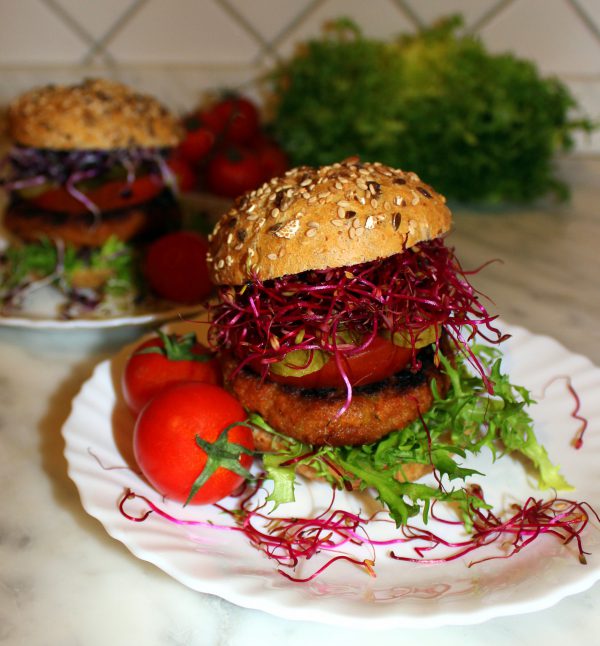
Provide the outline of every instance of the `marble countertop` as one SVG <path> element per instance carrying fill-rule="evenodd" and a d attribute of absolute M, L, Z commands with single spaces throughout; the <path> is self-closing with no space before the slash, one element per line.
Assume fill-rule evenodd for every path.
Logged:
<path fill-rule="evenodd" d="M 100 524 L 84 512 L 75 487 L 68 477 L 61 428 L 70 411 L 70 402 L 96 365 L 143 332 L 136 328 L 103 331 L 42 331 L 4 327 L 0 329 L 0 487 L 3 493 L 0 505 L 0 643 L 15 646 L 141 644 L 145 646 L 285 643 L 290 646 L 311 643 L 363 644 L 374 632 L 286 620 L 237 606 L 213 596 L 193 592 L 149 564 L 133 557 L 123 545 L 109 537 Z M 477 275 L 473 282 L 486 294 L 494 296 L 493 308 L 507 321 L 556 338 L 570 350 L 600 361 L 600 160 L 565 159 L 561 169 L 574 190 L 569 204 L 543 204 L 533 208 L 479 212 L 458 209 L 452 241 L 465 267 L 475 267 L 492 258 L 501 259 Z M 479 625 L 438 629 L 377 631 L 376 638 L 379 645 L 405 643 L 457 645 L 554 643 L 557 635 L 567 636 L 574 643 L 591 643 L 600 630 L 600 584 L 590 590 L 563 600 L 551 609 L 531 614 L 492 620 Z"/>

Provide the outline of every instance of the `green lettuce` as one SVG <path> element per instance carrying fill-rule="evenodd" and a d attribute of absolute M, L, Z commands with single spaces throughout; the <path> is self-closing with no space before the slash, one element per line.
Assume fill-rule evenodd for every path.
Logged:
<path fill-rule="evenodd" d="M 442 370 L 448 375 L 451 385 L 447 396 L 441 397 L 433 382 L 434 403 L 430 410 L 405 428 L 392 432 L 377 442 L 369 445 L 313 448 L 277 433 L 257 414 L 250 415 L 251 423 L 276 436 L 277 453 L 264 455 L 265 477 L 273 482 L 273 490 L 268 499 L 277 505 L 293 501 L 296 470 L 300 465 L 312 468 L 318 476 L 341 488 L 346 480 L 351 482 L 359 480 L 362 488 L 372 489 L 399 526 L 420 513 L 426 521 L 433 501 L 453 502 L 468 520 L 470 509 L 486 505 L 465 486 L 465 478 L 480 474 L 463 463 L 469 454 L 476 455 L 485 447 L 491 450 L 494 460 L 508 453 L 519 454 L 531 461 L 537 475 L 539 488 L 570 489 L 570 487 L 537 439 L 526 407 L 534 403 L 527 389 L 512 384 L 502 369 L 499 349 L 475 345 L 471 351 L 488 372 L 495 388 L 493 394 L 489 393 L 483 380 L 471 371 L 466 358 L 459 354 L 453 363 L 439 353 Z M 433 466 L 438 487 L 421 482 L 407 482 L 397 477 L 402 465 L 411 463 Z"/>

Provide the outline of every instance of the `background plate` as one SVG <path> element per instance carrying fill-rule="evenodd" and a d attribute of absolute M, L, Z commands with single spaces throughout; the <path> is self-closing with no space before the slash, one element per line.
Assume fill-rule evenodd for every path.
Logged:
<path fill-rule="evenodd" d="M 584 546 L 590 554 L 587 566 L 579 564 L 576 549 L 545 536 L 511 559 L 489 561 L 468 568 L 468 558 L 433 566 L 403 563 L 390 559 L 385 548 L 377 551 L 375 579 L 349 563 L 340 561 L 308 584 L 290 583 L 275 570 L 275 563 L 256 550 L 237 532 L 172 524 L 153 514 L 143 523 L 130 522 L 118 510 L 118 502 L 127 487 L 151 499 L 168 513 L 183 519 L 202 519 L 224 524 L 226 518 L 213 507 L 182 507 L 161 500 L 136 472 L 131 453 L 132 418 L 116 387 L 128 349 L 112 361 L 100 364 L 73 402 L 72 412 L 63 429 L 69 473 L 78 488 L 84 508 L 102 523 L 109 534 L 126 545 L 134 555 L 155 564 L 175 579 L 197 591 L 215 594 L 240 606 L 259 609 L 281 617 L 368 628 L 423 627 L 477 623 L 493 618 L 545 609 L 569 595 L 586 590 L 600 578 L 600 528 L 590 524 L 584 534 Z M 505 366 L 514 382 L 529 387 L 539 403 L 531 410 L 539 439 L 576 489 L 565 496 L 597 505 L 600 500 L 600 480 L 597 469 L 600 458 L 600 371 L 582 356 L 572 354 L 551 338 L 534 335 L 521 328 L 503 327 L 513 337 L 504 344 Z M 524 502 L 528 496 L 551 497 L 551 492 L 536 491 L 522 463 L 506 458 L 493 465 L 486 454 L 468 464 L 488 474 L 477 479 L 489 501 L 503 509 L 513 501 Z M 316 513 L 331 498 L 328 486 L 311 483 L 298 488 L 298 503 L 277 511 L 283 515 Z M 567 387 L 567 375 L 581 400 L 581 413 L 589 422 L 582 449 L 575 450 L 571 443 L 580 423 L 572 416 L 575 402 Z M 335 505 L 368 511 L 372 501 L 364 497 L 340 494 Z M 299 567 L 295 576 L 307 576 L 323 563 L 318 556 Z M 144 506 L 135 502 L 127 510 L 133 513 Z"/>

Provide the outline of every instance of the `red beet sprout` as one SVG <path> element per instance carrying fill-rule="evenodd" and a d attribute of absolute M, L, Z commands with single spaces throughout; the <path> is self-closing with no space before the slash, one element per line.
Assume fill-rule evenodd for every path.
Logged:
<path fill-rule="evenodd" d="M 562 380 L 565 381 L 567 388 L 574 401 L 574 407 L 571 413 L 572 418 L 580 422 L 580 426 L 577 430 L 573 439 L 572 444 L 575 449 L 581 449 L 583 445 L 583 437 L 588 425 L 588 419 L 580 415 L 581 401 L 579 396 L 572 383 L 571 378 L 567 375 L 562 375 L 555 377 L 543 387 L 541 398 L 545 396 L 546 391 L 551 384 L 558 380 Z"/>
<path fill-rule="evenodd" d="M 425 564 L 438 564 L 453 561 L 493 544 L 510 547 L 503 555 L 483 557 L 469 562 L 468 567 L 493 559 L 510 558 L 542 536 L 554 537 L 566 545 L 575 541 L 580 562 L 586 565 L 586 553 L 583 548 L 581 536 L 590 519 L 589 510 L 600 523 L 600 519 L 590 504 L 557 498 L 545 501 L 529 498 L 523 506 L 515 504 L 511 506 L 512 515 L 504 519 L 488 510 L 472 509 L 473 530 L 465 540 L 450 541 L 428 529 L 406 524 L 388 539 L 371 539 L 366 528 L 371 523 L 384 523 L 394 525 L 389 518 L 376 515 L 366 518 L 351 512 L 334 508 L 335 488 L 327 508 L 313 518 L 281 517 L 265 511 L 266 501 L 256 504 L 254 499 L 261 485 L 258 481 L 238 499 L 238 506 L 231 509 L 219 503 L 213 506 L 230 517 L 234 524 L 216 524 L 211 521 L 179 519 L 167 513 L 149 499 L 127 489 L 119 502 L 119 509 L 125 518 L 134 522 L 143 522 L 153 513 L 172 523 L 183 526 L 198 526 L 210 529 L 240 532 L 245 535 L 252 545 L 277 564 L 277 572 L 291 581 L 302 583 L 313 580 L 338 561 L 344 560 L 360 567 L 369 575 L 375 577 L 376 548 L 413 544 L 416 556 L 400 556 L 392 550 L 388 554 L 394 560 Z M 297 566 L 320 554 L 333 554 L 309 575 L 299 578 L 293 574 Z M 137 498 L 148 508 L 134 515 L 126 510 L 126 504 Z M 463 523 L 438 517 L 432 509 L 431 518 L 443 525 L 458 525 Z M 438 557 L 428 556 L 439 548 L 451 549 L 451 553 Z M 368 554 L 363 558 L 352 553 L 351 548 L 367 548 Z"/>
<path fill-rule="evenodd" d="M 398 556 L 393 551 L 389 554 L 393 559 L 408 562 L 434 564 L 452 561 L 492 544 L 499 543 L 509 549 L 502 555 L 484 557 L 470 562 L 468 567 L 490 560 L 509 558 L 522 550 L 541 536 L 553 536 L 566 545 L 575 540 L 580 563 L 587 564 L 582 544 L 581 535 L 590 520 L 586 507 L 600 521 L 599 517 L 588 503 L 572 501 L 557 497 L 546 501 L 530 497 L 523 506 L 516 504 L 511 506 L 512 516 L 504 520 L 489 510 L 472 509 L 473 532 L 465 541 L 451 542 L 428 530 L 406 525 L 402 530 L 407 542 L 420 542 L 418 546 L 413 548 L 418 557 Z M 441 546 L 454 549 L 451 554 L 438 558 L 429 558 L 425 556 Z"/>
<path fill-rule="evenodd" d="M 351 397 L 351 386 L 342 360 L 359 352 L 369 345 L 378 333 L 400 334 L 413 345 L 413 367 L 418 368 L 416 342 L 425 330 L 435 328 L 438 347 L 443 329 L 479 372 L 491 393 L 492 386 L 483 368 L 466 343 L 477 335 L 496 344 L 505 338 L 493 324 L 495 318 L 486 311 L 450 248 L 446 247 L 440 238 L 387 258 L 346 267 L 309 271 L 265 281 L 257 279 L 240 287 L 223 287 L 220 291 L 220 303 L 213 308 L 211 338 L 215 345 L 230 349 L 239 360 L 238 370 L 247 365 L 260 366 L 264 376 L 270 364 L 280 361 L 290 352 L 300 349 L 309 353 L 320 350 L 332 355 L 345 382 L 348 394 L 346 409 Z"/>
<path fill-rule="evenodd" d="M 100 215 L 100 208 L 78 189 L 77 183 L 106 176 L 116 168 L 122 167 L 125 171 L 127 185 L 133 184 L 137 175 L 149 174 L 156 178 L 157 183 L 176 189 L 174 177 L 165 160 L 168 151 L 154 148 L 141 148 L 102 150 L 83 150 L 61 151 L 14 145 L 0 164 L 0 185 L 10 191 L 15 191 L 46 184 L 64 186 L 71 196 L 80 202 L 97 219 Z"/>

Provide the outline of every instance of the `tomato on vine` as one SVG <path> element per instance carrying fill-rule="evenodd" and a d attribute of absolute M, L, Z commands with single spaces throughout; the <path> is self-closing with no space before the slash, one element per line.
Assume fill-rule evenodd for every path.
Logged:
<path fill-rule="evenodd" d="M 219 384 L 223 381 L 217 360 L 211 352 L 198 342 L 194 334 L 181 335 L 168 335 L 159 330 L 156 336 L 145 341 L 136 348 L 128 359 L 121 377 L 122 392 L 127 405 L 134 414 L 138 414 L 153 397 L 170 385 L 187 381 L 197 381 L 215 384 Z"/>
<path fill-rule="evenodd" d="M 134 431 L 134 454 L 142 473 L 158 492 L 174 501 L 195 504 L 211 504 L 234 493 L 251 475 L 248 470 L 252 462 L 254 445 L 251 430 L 243 423 L 247 416 L 240 403 L 224 389 L 216 385 L 196 382 L 187 382 L 167 388 L 154 397 L 138 417 Z"/>
<path fill-rule="evenodd" d="M 151 289 L 160 297 L 179 303 L 199 303 L 206 299 L 212 292 L 213 286 L 209 277 L 206 259 L 208 250 L 208 243 L 203 236 L 193 231 L 177 231 L 165 235 L 152 242 L 146 252 L 144 268 L 145 276 Z"/>

